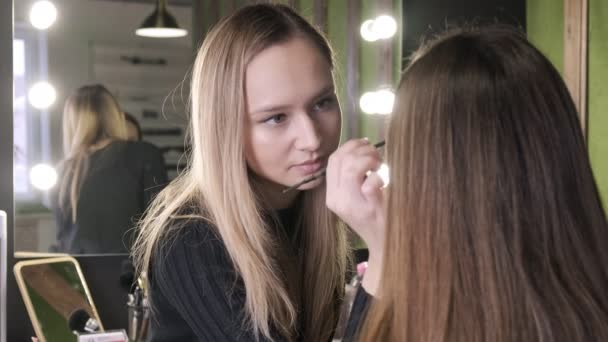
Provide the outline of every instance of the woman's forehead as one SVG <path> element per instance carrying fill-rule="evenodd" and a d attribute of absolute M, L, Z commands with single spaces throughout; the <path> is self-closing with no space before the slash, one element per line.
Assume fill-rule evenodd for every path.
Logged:
<path fill-rule="evenodd" d="M 307 40 L 299 38 L 294 38 L 284 43 L 271 46 L 261 52 L 249 63 L 246 73 L 246 89 L 248 108 L 253 112 L 268 106 L 284 103 L 291 103 L 315 95 L 321 90 L 333 84 L 330 64 L 317 48 Z"/>

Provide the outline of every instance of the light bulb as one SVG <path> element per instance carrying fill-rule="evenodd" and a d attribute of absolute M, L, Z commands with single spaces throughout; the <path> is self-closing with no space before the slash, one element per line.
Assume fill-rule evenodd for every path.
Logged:
<path fill-rule="evenodd" d="M 395 99 L 395 95 L 391 90 L 387 89 L 382 89 L 377 91 L 375 95 L 376 102 L 375 113 L 385 115 L 387 115 L 391 113 L 393 109 Z"/>
<path fill-rule="evenodd" d="M 57 174 L 56 170 L 52 167 L 46 164 L 38 164 L 31 168 L 29 175 L 31 184 L 38 189 L 45 191 L 50 189 L 56 184 L 57 180 Z"/>
<path fill-rule="evenodd" d="M 376 103 L 376 92 L 365 92 L 361 97 L 359 102 L 361 110 L 365 113 L 368 114 L 374 114 L 376 109 L 377 104 Z"/>
<path fill-rule="evenodd" d="M 384 163 L 383 162 L 377 172 L 377 173 L 382 180 L 384 184 L 384 186 L 387 186 L 389 183 L 390 178 L 389 175 L 390 174 L 388 165 Z"/>
<path fill-rule="evenodd" d="M 386 39 L 390 38 L 396 34 L 397 28 L 397 24 L 395 20 L 392 16 L 385 15 L 381 15 L 374 20 L 371 29 L 377 39 Z"/>
<path fill-rule="evenodd" d="M 374 20 L 367 20 L 361 25 L 360 32 L 361 35 L 364 40 L 372 42 L 377 40 L 378 39 L 376 34 L 372 29 L 374 24 Z"/>
<path fill-rule="evenodd" d="M 45 109 L 51 106 L 55 102 L 56 98 L 56 92 L 53 86 L 46 82 L 38 82 L 31 87 L 28 93 L 29 101 L 32 106 L 38 109 Z"/>
<path fill-rule="evenodd" d="M 57 17 L 57 10 L 53 3 L 46 0 L 36 2 L 31 8 L 30 13 L 30 21 L 32 25 L 36 28 L 40 30 L 45 30 L 51 26 L 55 21 Z"/>

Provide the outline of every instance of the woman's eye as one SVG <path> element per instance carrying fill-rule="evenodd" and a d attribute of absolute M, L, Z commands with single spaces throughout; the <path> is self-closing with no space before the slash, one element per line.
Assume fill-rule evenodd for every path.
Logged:
<path fill-rule="evenodd" d="M 282 123 L 286 118 L 286 115 L 284 114 L 277 114 L 268 118 L 263 121 L 265 123 L 273 124 L 274 125 Z"/>
<path fill-rule="evenodd" d="M 334 104 L 335 100 L 335 99 L 332 95 L 331 97 L 327 97 L 323 99 L 322 99 L 314 105 L 313 110 L 316 111 L 321 111 L 331 107 Z"/>

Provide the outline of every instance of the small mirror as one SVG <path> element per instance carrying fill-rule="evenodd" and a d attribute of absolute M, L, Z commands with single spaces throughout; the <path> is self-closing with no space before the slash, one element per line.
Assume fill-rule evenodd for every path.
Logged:
<path fill-rule="evenodd" d="M 99 325 L 99 329 L 103 330 L 100 319 L 77 261 L 71 257 L 60 257 L 25 261 L 21 261 L 15 264 L 14 271 L 18 285 L 26 306 L 31 321 L 39 341 L 76 341 L 77 339 L 70 326 L 75 316 L 86 316 L 94 320 Z"/>

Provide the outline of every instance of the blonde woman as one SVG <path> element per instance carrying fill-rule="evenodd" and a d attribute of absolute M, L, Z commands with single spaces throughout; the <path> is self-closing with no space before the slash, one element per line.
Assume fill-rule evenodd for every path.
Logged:
<path fill-rule="evenodd" d="M 63 136 L 65 157 L 60 166 L 61 174 L 58 190 L 54 195 L 54 209 L 58 227 L 58 244 L 53 251 L 75 254 L 108 253 L 128 253 L 133 240 L 130 232 L 153 196 L 167 180 L 167 176 L 162 155 L 156 147 L 147 143 L 126 141 L 127 135 L 126 120 L 115 99 L 107 89 L 100 85 L 87 85 L 78 89 L 66 101 L 63 117 Z"/>
<path fill-rule="evenodd" d="M 350 141 L 333 155 L 328 168 L 328 205 L 370 244 L 370 263 L 353 308 L 349 337 L 358 336 L 358 341 L 486 341 L 507 342 L 530 341 L 608 341 L 608 226 L 591 169 L 577 112 L 565 84 L 549 61 L 517 31 L 502 27 L 487 27 L 451 31 L 423 46 L 402 76 L 387 136 L 387 161 L 391 169 L 391 180 L 384 194 L 377 176 L 365 177 L 366 171 L 377 168 L 381 160 L 366 141 Z M 357 335 L 357 318 L 363 321 Z M 383 210 L 386 201 L 386 226 Z"/>
<path fill-rule="evenodd" d="M 346 238 L 335 217 L 325 206 L 325 187 L 322 180 L 313 181 L 285 194 L 283 190 L 324 167 L 328 157 L 339 145 L 341 115 L 334 88 L 332 52 L 323 36 L 290 8 L 281 5 L 259 4 L 242 8 L 216 25 L 208 34 L 196 57 L 191 82 L 191 161 L 188 169 L 159 194 L 141 224 L 141 229 L 134 255 L 139 271 L 148 271 L 153 316 L 149 339 L 155 341 L 328 341 L 332 336 L 345 283 L 346 261 Z"/>

